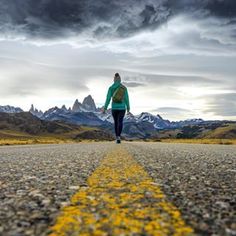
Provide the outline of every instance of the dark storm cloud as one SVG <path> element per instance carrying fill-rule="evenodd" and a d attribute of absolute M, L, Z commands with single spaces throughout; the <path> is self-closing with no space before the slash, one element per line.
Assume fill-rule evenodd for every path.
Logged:
<path fill-rule="evenodd" d="M 161 5 L 161 1 L 154 2 L 150 1 L 127 1 L 125 4 L 114 0 L 108 1 L 102 0 L 98 1 L 90 0 L 37 0 L 24 0 L 20 1 L 16 0 L 0 0 L 1 31 L 9 31 L 21 33 L 31 36 L 46 38 L 53 38 L 80 33 L 88 29 L 91 31 L 94 36 L 112 36 L 121 37 L 127 35 L 140 29 L 157 25 L 167 18 L 167 10 Z"/>
<path fill-rule="evenodd" d="M 213 113 L 214 115 L 225 116 L 236 116 L 236 93 L 230 93 L 226 94 L 220 94 L 214 95 L 207 97 L 208 107 L 209 108 L 205 109 L 205 112 L 209 113 Z"/>
<path fill-rule="evenodd" d="M 97 1 L 91 0 L 20 0 L 0 0 L 0 31 L 2 35 L 13 37 L 18 35 L 28 37 L 33 37 L 50 39 L 73 36 L 77 35 L 81 33 L 86 33 L 88 37 L 99 38 L 107 38 L 126 37 L 142 30 L 155 28 L 168 21 L 168 19 L 178 14 L 183 13 L 204 17 L 212 16 L 228 18 L 229 24 L 233 24 L 233 18 L 236 14 L 236 1 L 232 0 L 174 0 L 126 0 L 128 1 L 104 0 Z"/>
<path fill-rule="evenodd" d="M 217 0 L 213 1 L 207 1 L 207 3 L 206 8 L 214 15 L 220 17 L 229 17 L 227 18 L 235 17 L 236 15 L 236 1 L 234 0 Z"/>
<path fill-rule="evenodd" d="M 176 0 L 170 0 L 165 2 L 167 7 L 172 10 L 172 13 L 186 12 L 197 13 L 197 12 L 203 16 L 208 16 L 210 15 L 218 17 L 231 18 L 236 16 L 236 1 L 234 0 Z"/>

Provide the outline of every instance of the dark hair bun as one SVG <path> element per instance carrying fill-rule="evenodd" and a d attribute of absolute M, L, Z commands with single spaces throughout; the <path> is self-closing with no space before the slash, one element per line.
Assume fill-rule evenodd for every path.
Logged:
<path fill-rule="evenodd" d="M 119 77 L 119 73 L 115 73 L 115 77 Z"/>

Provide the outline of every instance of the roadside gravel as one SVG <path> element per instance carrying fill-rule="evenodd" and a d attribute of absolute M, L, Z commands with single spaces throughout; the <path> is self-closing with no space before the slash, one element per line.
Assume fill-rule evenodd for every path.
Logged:
<path fill-rule="evenodd" d="M 58 214 L 61 207 L 68 204 L 71 196 L 80 188 L 86 185 L 87 177 L 92 173 L 106 153 L 111 149 L 114 144 L 108 143 L 90 143 L 51 145 L 32 145 L 20 146 L 0 147 L 0 235 L 7 236 L 40 235 L 46 235 L 48 226 L 52 224 Z"/>
<path fill-rule="evenodd" d="M 197 235 L 212 235 L 217 236 L 236 235 L 236 146 L 188 144 L 174 144 L 134 142 L 124 144 L 127 149 L 146 170 L 154 178 L 155 182 L 159 183 L 162 189 L 172 203 L 178 207 L 182 213 L 182 217 L 194 228 Z"/>

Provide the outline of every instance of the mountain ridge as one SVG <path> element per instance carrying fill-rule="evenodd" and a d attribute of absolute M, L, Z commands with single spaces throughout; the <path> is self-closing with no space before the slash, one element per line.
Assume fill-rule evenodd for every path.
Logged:
<path fill-rule="evenodd" d="M 60 108 L 56 106 L 49 109 L 43 112 L 35 108 L 33 104 L 31 106 L 29 112 L 33 115 L 37 117 L 42 120 L 49 121 L 61 121 L 69 124 L 76 125 L 83 125 L 91 127 L 98 127 L 109 132 L 113 132 L 113 119 L 110 108 L 104 115 L 101 111 L 102 108 L 96 107 L 94 100 L 91 95 L 86 96 L 81 104 L 77 98 L 71 107 L 67 108 L 64 104 Z M 206 129 L 211 126 L 214 127 L 214 124 L 221 125 L 232 121 L 208 120 L 204 120 L 200 118 L 196 118 L 177 121 L 172 121 L 165 119 L 159 114 L 154 115 L 149 112 L 142 112 L 136 116 L 131 113 L 125 115 L 124 120 L 123 135 L 127 138 L 146 138 L 156 136 L 159 131 L 163 131 L 165 134 L 165 130 L 177 130 L 178 128 L 180 133 L 183 131 L 184 134 L 182 136 L 185 136 L 185 131 L 189 130 L 183 128 L 186 126 L 190 127 L 194 126 L 203 127 L 207 127 Z M 20 107 L 6 106 L 0 106 L 0 112 L 13 113 L 18 113 L 23 111 Z M 179 138 L 182 135 L 179 133 Z M 194 132 L 192 130 L 188 132 Z"/>

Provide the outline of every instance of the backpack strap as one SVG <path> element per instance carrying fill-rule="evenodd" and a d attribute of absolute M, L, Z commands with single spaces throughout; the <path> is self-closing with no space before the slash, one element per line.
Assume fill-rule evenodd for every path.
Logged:
<path fill-rule="evenodd" d="M 115 98 L 120 89 L 124 90 L 123 91 L 122 93 L 123 93 L 122 97 L 124 97 L 124 95 L 126 87 L 122 84 L 121 83 L 113 93 L 112 98 L 114 102 L 116 99 L 117 98 Z"/>
<path fill-rule="evenodd" d="M 120 84 L 114 91 L 112 96 L 114 96 L 119 89 L 121 88 L 125 90 L 127 88 L 122 84 Z"/>

